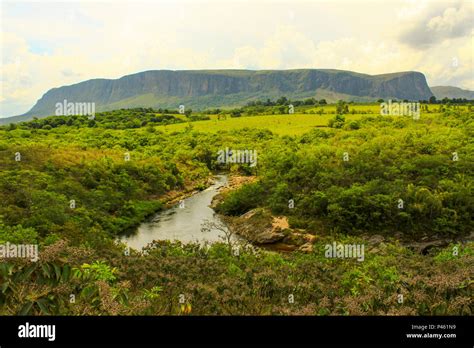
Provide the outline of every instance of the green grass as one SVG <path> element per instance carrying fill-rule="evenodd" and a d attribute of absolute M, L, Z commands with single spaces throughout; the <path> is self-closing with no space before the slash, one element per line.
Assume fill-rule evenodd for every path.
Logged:
<path fill-rule="evenodd" d="M 329 120 L 335 115 L 321 115 L 297 114 L 285 115 L 275 115 L 257 116 L 230 118 L 223 120 L 217 120 L 214 116 L 212 120 L 204 121 L 200 121 L 191 123 L 194 130 L 204 132 L 215 132 L 236 130 L 245 128 L 258 129 L 267 129 L 279 135 L 298 135 L 303 134 L 315 127 L 326 127 Z M 158 126 L 155 128 L 168 132 L 180 131 L 187 127 L 187 123 L 178 124 L 163 126 Z M 346 121 L 359 120 L 363 115 L 346 115 Z"/>
<path fill-rule="evenodd" d="M 258 129 L 267 129 L 278 135 L 300 135 L 305 133 L 316 127 L 324 127 L 328 125 L 328 121 L 336 116 L 336 105 L 331 104 L 320 106 L 309 106 L 297 107 L 294 114 L 273 114 L 237 117 L 218 120 L 216 115 L 209 115 L 212 120 L 204 121 L 192 122 L 193 129 L 197 131 L 217 133 L 215 132 L 237 130 L 245 128 Z M 346 122 L 355 121 L 367 116 L 371 116 L 376 117 L 380 115 L 380 104 L 376 103 L 360 103 L 356 104 L 349 104 L 349 113 L 345 114 Z M 157 126 L 156 128 L 166 132 L 172 132 L 184 130 L 189 125 L 186 123 L 161 126 Z M 429 113 L 422 111 L 420 117 L 431 115 L 437 116 L 440 114 L 439 105 L 428 105 Z M 467 111 L 467 106 L 459 106 L 460 111 Z M 186 120 L 184 116 L 179 114 L 173 116 Z M 322 115 L 318 114 L 322 109 Z M 406 116 L 399 116 L 402 118 L 408 117 Z M 354 109 L 355 114 L 351 114 Z M 197 114 L 207 114 L 205 112 Z"/>

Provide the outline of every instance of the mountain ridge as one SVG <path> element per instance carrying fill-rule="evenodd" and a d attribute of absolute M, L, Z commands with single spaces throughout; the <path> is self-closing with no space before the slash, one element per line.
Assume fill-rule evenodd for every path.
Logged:
<path fill-rule="evenodd" d="M 338 99 L 360 101 L 371 101 L 383 98 L 418 100 L 428 100 L 433 94 L 426 82 L 425 76 L 419 72 L 411 71 L 372 75 L 343 70 L 329 69 L 254 70 L 234 69 L 219 69 L 215 70 L 150 70 L 127 75 L 114 79 L 96 78 L 65 86 L 52 88 L 43 95 L 27 113 L 9 119 L 19 121 L 30 119 L 35 116 L 42 117 L 55 114 L 55 105 L 64 101 L 80 103 L 89 102 L 96 102 L 96 111 L 106 111 L 115 108 L 141 107 L 168 108 L 176 108 L 181 103 L 191 108 L 202 109 L 213 107 L 233 107 L 243 105 L 248 101 L 268 98 L 272 99 L 284 96 L 293 99 L 315 97 L 326 97 L 333 101 Z M 6 119 L 1 120 L 4 124 Z"/>
<path fill-rule="evenodd" d="M 463 99 L 464 98 L 470 100 L 474 100 L 474 91 L 458 88 L 460 87 L 448 86 L 432 86 L 434 87 L 430 87 L 435 97 L 439 100 L 441 100 L 445 98 L 453 99 L 454 98 L 459 98 Z"/>

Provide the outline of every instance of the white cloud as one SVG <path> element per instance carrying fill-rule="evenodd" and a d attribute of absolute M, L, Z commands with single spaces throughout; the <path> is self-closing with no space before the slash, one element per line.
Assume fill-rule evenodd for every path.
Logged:
<path fill-rule="evenodd" d="M 441 43 L 445 40 L 460 38 L 469 34 L 474 27 L 474 7 L 472 1 L 467 1 L 462 1 L 434 2 L 432 6 L 413 12 L 405 19 L 404 28 L 399 34 L 400 41 L 414 48 L 422 50 L 427 48 L 435 44 Z"/>

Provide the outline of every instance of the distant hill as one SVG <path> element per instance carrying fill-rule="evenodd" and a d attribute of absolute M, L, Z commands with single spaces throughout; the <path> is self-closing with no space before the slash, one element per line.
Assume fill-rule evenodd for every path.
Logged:
<path fill-rule="evenodd" d="M 457 87 L 449 86 L 434 86 L 436 87 L 431 87 L 431 90 L 437 99 L 440 100 L 447 98 L 451 99 L 454 98 L 464 98 L 470 100 L 474 100 L 474 91 L 466 90 Z"/>
<path fill-rule="evenodd" d="M 123 108 L 142 107 L 165 108 L 176 108 L 183 103 L 187 108 L 202 109 L 213 107 L 229 107 L 242 105 L 252 100 L 273 99 L 283 96 L 293 99 L 299 99 L 313 97 L 330 101 L 344 100 L 371 101 L 381 98 L 388 99 L 428 100 L 432 95 L 424 75 L 418 72 L 405 72 L 377 75 L 370 75 L 338 70 L 298 69 L 300 70 L 203 70 L 173 71 L 167 70 L 147 71 L 125 76 L 118 79 L 94 79 L 68 86 L 51 89 L 40 98 L 30 111 L 23 115 L 5 119 L 0 119 L 0 123 L 17 122 L 55 114 L 55 105 L 64 101 L 83 103 L 95 102 L 96 112 Z"/>

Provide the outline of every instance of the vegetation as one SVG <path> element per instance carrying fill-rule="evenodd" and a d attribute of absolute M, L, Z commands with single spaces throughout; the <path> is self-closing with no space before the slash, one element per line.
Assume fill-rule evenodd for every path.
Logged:
<path fill-rule="evenodd" d="M 20 258 L 4 259 L 0 264 L 0 314 L 47 314 L 82 315 L 87 314 L 160 315 L 219 314 L 268 315 L 273 314 L 330 315 L 430 315 L 449 314 L 472 315 L 472 283 L 473 244 L 461 242 L 473 231 L 474 113 L 470 105 L 437 104 L 423 105 L 420 120 L 402 116 L 378 116 L 379 105 L 306 103 L 298 105 L 294 114 L 278 113 L 289 101 L 281 99 L 278 105 L 250 104 L 243 108 L 181 115 L 172 110 L 132 109 L 99 113 L 92 122 L 86 116 L 52 117 L 0 128 L 0 243 L 39 243 L 40 259 L 36 263 Z M 128 251 L 116 238 L 162 207 L 169 197 L 203 186 L 211 175 L 219 171 L 257 175 L 257 180 L 227 194 L 217 208 L 220 213 L 237 216 L 257 207 L 269 208 L 273 213 L 289 217 L 290 227 L 304 230 L 316 236 L 311 252 L 279 253 L 261 250 L 243 250 L 234 255 L 223 242 L 207 246 L 160 241 L 148 246 L 146 252 Z M 324 245 L 334 242 L 366 244 L 366 260 L 325 258 Z M 217 163 L 217 151 L 224 148 L 251 149 L 258 152 L 258 165 Z M 425 256 L 405 247 L 401 241 L 424 239 L 443 238 L 457 242 L 440 249 L 433 248 Z M 375 245 L 366 238 L 378 234 L 386 235 L 388 242 Z"/>
<path fill-rule="evenodd" d="M 474 202 L 473 198 L 474 162 L 472 143 L 473 123 L 472 114 L 463 114 L 449 111 L 440 116 L 426 116 L 417 123 L 409 118 L 377 117 L 366 117 L 353 124 L 344 125 L 344 116 L 337 115 L 328 125 L 340 131 L 316 129 L 294 139 L 286 138 L 286 146 L 273 142 L 268 144 L 260 157 L 263 168 L 260 181 L 230 194 L 227 200 L 218 209 L 225 214 L 240 214 L 246 211 L 240 207 L 261 205 L 270 207 L 275 213 L 290 216 L 296 226 L 311 229 L 315 231 L 335 229 L 344 233 L 383 232 L 393 233 L 400 231 L 407 235 L 425 234 L 452 235 L 467 234 L 473 230 Z M 294 200 L 294 208 L 288 208 L 289 199 Z M 255 202 L 257 196 L 260 202 Z"/>
<path fill-rule="evenodd" d="M 76 115 L 68 116 L 53 116 L 41 119 L 35 119 L 29 122 L 23 122 L 19 127 L 25 129 L 41 129 L 48 130 L 65 125 L 67 126 L 80 128 L 84 127 L 95 128 L 118 129 L 139 128 L 149 125 L 171 124 L 185 122 L 177 116 L 165 114 L 169 110 L 154 110 L 151 108 L 137 108 L 135 109 L 125 109 L 99 113 L 93 116 L 80 116 Z M 17 129 L 16 124 L 10 124 L 8 129 Z"/>

